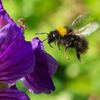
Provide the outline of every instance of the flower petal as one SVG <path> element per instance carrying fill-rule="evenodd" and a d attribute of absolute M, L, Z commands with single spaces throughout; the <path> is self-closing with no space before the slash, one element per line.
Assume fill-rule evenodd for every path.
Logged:
<path fill-rule="evenodd" d="M 23 92 L 16 89 L 0 89 L 0 99 L 3 100 L 30 100 L 28 96 L 24 93 Z"/>
<path fill-rule="evenodd" d="M 48 65 L 49 73 L 51 76 L 55 74 L 57 70 L 58 66 L 58 64 L 56 60 L 50 55 L 47 53 L 46 52 L 46 56 Z"/>
<path fill-rule="evenodd" d="M 51 55 L 44 51 L 44 47 L 42 41 L 39 40 L 38 37 L 34 38 L 32 41 L 32 47 L 35 51 L 35 48 L 37 52 L 37 48 L 39 51 L 39 49 L 43 52 L 44 52 L 47 60 L 46 60 L 48 65 L 48 69 L 49 73 L 51 76 L 55 74 L 57 70 L 58 66 L 58 63 L 57 62 Z"/>
<path fill-rule="evenodd" d="M 17 24 L 11 23 L 13 24 L 9 24 L 3 27 L 0 31 L 0 81 L 10 83 L 12 83 L 21 78 L 25 76 L 33 71 L 34 61 L 34 55 L 31 44 L 30 42 L 26 42 L 24 39 L 22 32 L 20 28 L 15 25 Z"/>
<path fill-rule="evenodd" d="M 0 0 L 0 9 L 3 9 L 2 2 L 2 0 Z"/>
<path fill-rule="evenodd" d="M 6 11 L 4 9 L 2 4 L 2 0 L 0 0 L 0 19 L 3 18 L 2 19 L 2 20 L 1 20 L 0 21 L 0 26 L 1 25 L 4 24 L 4 23 L 1 24 L 1 22 L 3 20 L 4 22 L 6 22 L 6 24 L 9 23 L 13 23 L 11 22 L 15 23 L 14 22 L 10 17 Z"/>
<path fill-rule="evenodd" d="M 48 65 L 49 63 L 55 63 L 55 60 L 43 50 L 43 45 L 41 41 L 37 38 L 34 38 L 32 42 L 32 44 L 35 54 L 35 67 L 33 72 L 29 75 L 23 78 L 22 80 L 24 84 L 29 90 L 29 91 L 37 93 L 41 93 L 42 92 L 46 93 L 50 93 L 50 92 L 55 90 L 54 84 L 53 83 L 51 79 L 51 75 L 49 74 L 54 74 L 55 70 L 55 68 L 54 69 L 54 71 L 53 72 L 49 71 L 49 69 L 51 70 L 49 65 Z M 55 64 L 51 64 L 51 66 L 53 67 L 51 68 L 55 67 L 58 68 L 57 67 L 57 63 Z M 54 66 L 52 66 L 52 65 L 56 65 Z M 34 45 L 35 43 L 35 47 Z M 49 62 L 48 60 L 49 58 Z M 54 62 L 51 62 L 52 61 Z"/>

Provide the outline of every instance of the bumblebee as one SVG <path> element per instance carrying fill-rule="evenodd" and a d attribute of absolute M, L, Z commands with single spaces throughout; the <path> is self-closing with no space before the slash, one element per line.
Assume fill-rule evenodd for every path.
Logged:
<path fill-rule="evenodd" d="M 60 50 L 60 44 L 64 45 L 65 46 L 65 50 L 66 52 L 67 48 L 74 48 L 75 49 L 77 58 L 80 60 L 80 54 L 84 53 L 88 48 L 88 43 L 86 39 L 82 36 L 76 35 L 73 30 L 69 27 L 60 27 L 55 30 L 50 32 L 50 34 L 48 34 L 48 43 L 52 48 L 51 43 L 53 42 L 57 42 L 57 44 Z"/>
<path fill-rule="evenodd" d="M 60 44 L 64 46 L 65 48 L 65 52 L 67 49 L 68 48 L 74 48 L 76 52 L 76 56 L 78 59 L 79 61 L 80 59 L 80 55 L 86 52 L 88 48 L 88 42 L 85 38 L 84 35 L 88 35 L 97 30 L 99 26 L 100 25 L 96 22 L 94 22 L 90 23 L 83 27 L 77 30 L 78 31 L 73 30 L 73 26 L 76 24 L 80 17 L 80 16 L 76 18 L 72 23 L 70 27 L 66 26 L 63 26 L 59 27 L 56 29 L 48 33 L 47 40 L 48 40 L 48 44 L 52 47 L 51 43 L 54 42 L 58 45 L 58 46 L 60 50 Z"/>

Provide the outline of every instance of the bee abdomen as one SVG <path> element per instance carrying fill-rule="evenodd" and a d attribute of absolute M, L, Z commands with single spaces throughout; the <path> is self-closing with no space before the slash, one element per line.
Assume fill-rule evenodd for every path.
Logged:
<path fill-rule="evenodd" d="M 78 40 L 78 48 L 80 52 L 81 53 L 85 53 L 87 51 L 88 47 L 88 43 L 86 39 L 85 38 L 81 38 L 79 42 Z"/>

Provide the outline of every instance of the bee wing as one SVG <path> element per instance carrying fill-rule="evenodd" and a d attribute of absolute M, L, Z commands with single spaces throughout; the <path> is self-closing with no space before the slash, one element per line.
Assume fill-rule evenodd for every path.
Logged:
<path fill-rule="evenodd" d="M 71 27 L 75 27 L 84 17 L 83 15 L 78 15 L 80 16 L 76 17 L 76 19 L 74 19 L 71 25 Z"/>
<path fill-rule="evenodd" d="M 94 22 L 90 23 L 83 27 L 77 30 L 77 32 L 74 32 L 78 35 L 89 35 L 94 32 L 99 28 L 99 24 L 97 22 Z"/>

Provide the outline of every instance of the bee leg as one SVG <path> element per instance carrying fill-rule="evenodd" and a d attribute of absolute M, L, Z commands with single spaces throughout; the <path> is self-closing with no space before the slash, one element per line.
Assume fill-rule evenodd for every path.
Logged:
<path fill-rule="evenodd" d="M 70 46 L 66 45 L 65 48 L 65 52 L 66 52 L 68 47 Z"/>
<path fill-rule="evenodd" d="M 55 40 L 54 42 L 55 46 L 57 43 Z"/>
<path fill-rule="evenodd" d="M 62 42 L 58 41 L 57 44 L 60 51 L 60 43 Z"/>
<path fill-rule="evenodd" d="M 77 49 L 76 51 L 76 55 L 79 61 L 81 60 L 80 57 L 80 53 Z"/>
<path fill-rule="evenodd" d="M 50 43 L 48 43 L 50 47 L 54 48 L 53 47 Z"/>

